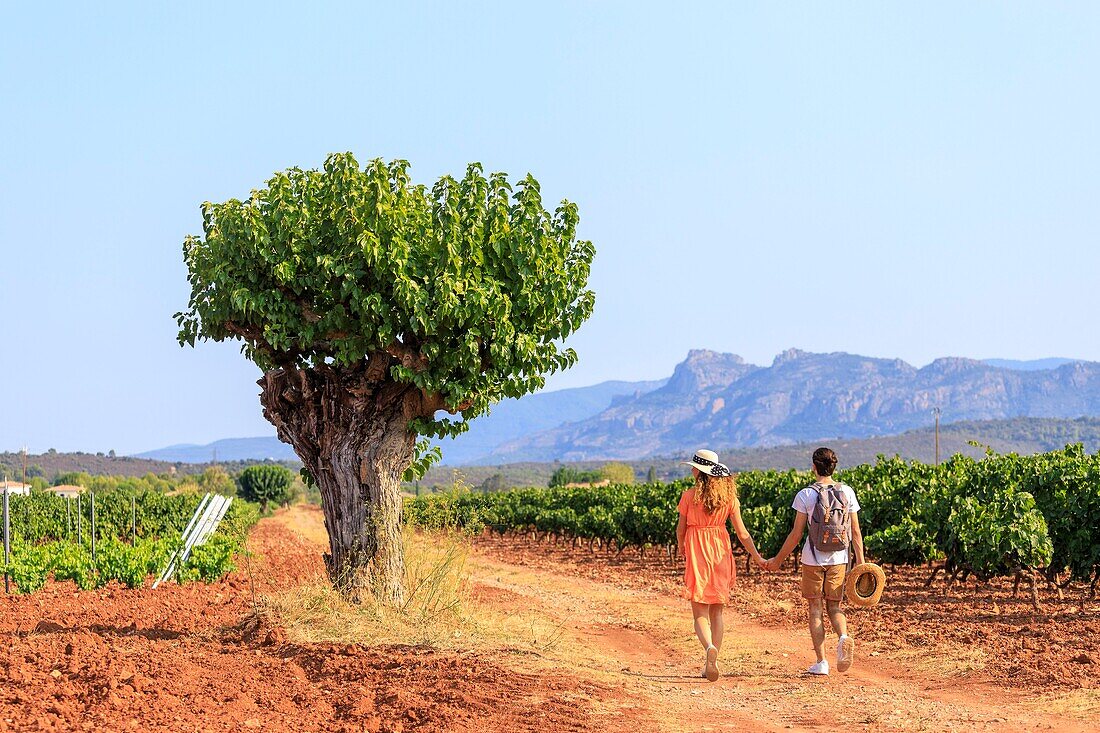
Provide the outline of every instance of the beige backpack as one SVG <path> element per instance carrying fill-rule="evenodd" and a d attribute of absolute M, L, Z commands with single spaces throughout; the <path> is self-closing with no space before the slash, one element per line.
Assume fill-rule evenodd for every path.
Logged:
<path fill-rule="evenodd" d="M 816 482 L 810 487 L 816 491 L 817 500 L 808 518 L 808 524 L 811 547 L 811 551 L 833 552 L 847 549 L 851 538 L 850 503 L 844 484 L 836 483 L 827 485 Z"/>

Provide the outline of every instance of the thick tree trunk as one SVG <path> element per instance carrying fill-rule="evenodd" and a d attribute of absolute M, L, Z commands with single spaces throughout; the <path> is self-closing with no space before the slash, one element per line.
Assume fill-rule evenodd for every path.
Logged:
<path fill-rule="evenodd" d="M 270 371 L 258 382 L 263 389 L 261 396 L 265 416 L 277 429 L 280 439 L 291 444 L 319 487 L 331 551 L 324 558 L 331 582 L 348 600 L 358 603 L 370 596 L 393 606 L 405 601 L 400 482 L 413 457 L 416 435 L 408 430 L 408 421 L 425 410 L 418 390 L 387 380 L 381 370 L 367 368 L 342 370 L 322 367 L 307 370 L 287 368 Z"/>

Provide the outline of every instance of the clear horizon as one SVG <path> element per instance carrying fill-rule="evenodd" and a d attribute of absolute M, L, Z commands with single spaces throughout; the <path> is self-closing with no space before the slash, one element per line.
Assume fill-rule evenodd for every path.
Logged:
<path fill-rule="evenodd" d="M 1098 94 L 1100 8 L 1090 3 L 966 5 L 940 2 L 911 7 L 711 4 L 673 9 L 659 3 L 566 3 L 542 9 L 490 2 L 472 9 L 412 4 L 379 10 L 350 3 L 284 10 L 263 5 L 152 7 L 137 3 L 103 8 L 78 4 L 12 7 L 0 32 L 0 92 L 8 103 L 0 131 L 7 143 L 0 172 L 0 241 L 7 277 L 0 293 L 1 378 L 7 389 L 0 450 L 138 452 L 168 445 L 273 433 L 260 412 L 256 370 L 231 343 L 179 348 L 172 314 L 185 307 L 189 290 L 180 252 L 184 236 L 201 232 L 200 203 L 244 196 L 284 167 L 318 167 L 329 152 L 411 160 L 414 180 L 428 183 L 475 160 L 515 178 L 531 171 L 549 203 L 568 197 L 580 207 L 580 234 L 595 243 L 596 314 L 569 343 L 581 356 L 577 368 L 549 380 L 548 389 L 665 378 L 691 348 L 711 348 L 763 365 L 787 348 L 903 359 L 918 367 L 944 356 L 1029 360 L 1056 357 L 1100 361 L 1093 278 L 1100 269 Z"/>

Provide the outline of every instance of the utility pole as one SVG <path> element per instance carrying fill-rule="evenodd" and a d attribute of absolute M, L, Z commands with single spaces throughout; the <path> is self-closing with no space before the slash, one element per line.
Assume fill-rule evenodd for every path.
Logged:
<path fill-rule="evenodd" d="M 27 452 L 27 448 L 25 445 L 22 450 L 22 484 L 24 488 L 26 485 L 26 472 Z"/>
<path fill-rule="evenodd" d="M 939 406 L 933 408 L 932 412 L 935 419 L 934 437 L 935 465 L 939 466 L 940 460 L 939 431 L 939 425 L 941 410 Z"/>

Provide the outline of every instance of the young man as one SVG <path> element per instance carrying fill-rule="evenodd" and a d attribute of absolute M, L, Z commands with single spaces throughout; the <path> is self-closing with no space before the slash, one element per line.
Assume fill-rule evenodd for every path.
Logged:
<path fill-rule="evenodd" d="M 832 476 L 837 464 L 836 454 L 830 449 L 822 447 L 814 452 L 812 457 L 815 483 L 797 493 L 792 505 L 796 512 L 793 528 L 778 554 L 766 563 L 767 570 L 777 570 L 809 528 L 810 532 L 801 555 L 802 569 L 801 590 L 809 605 L 809 629 L 818 661 L 807 670 L 808 674 L 827 675 L 830 668 L 824 652 L 825 630 L 822 614 L 824 604 L 834 630 L 839 638 L 837 649 L 837 670 L 843 672 L 849 670 L 854 657 L 855 643 L 847 633 L 846 618 L 841 608 L 848 557 L 848 542 L 854 547 L 857 565 L 864 562 L 864 548 L 857 515 L 860 508 L 854 492 L 849 486 L 835 482 Z"/>

